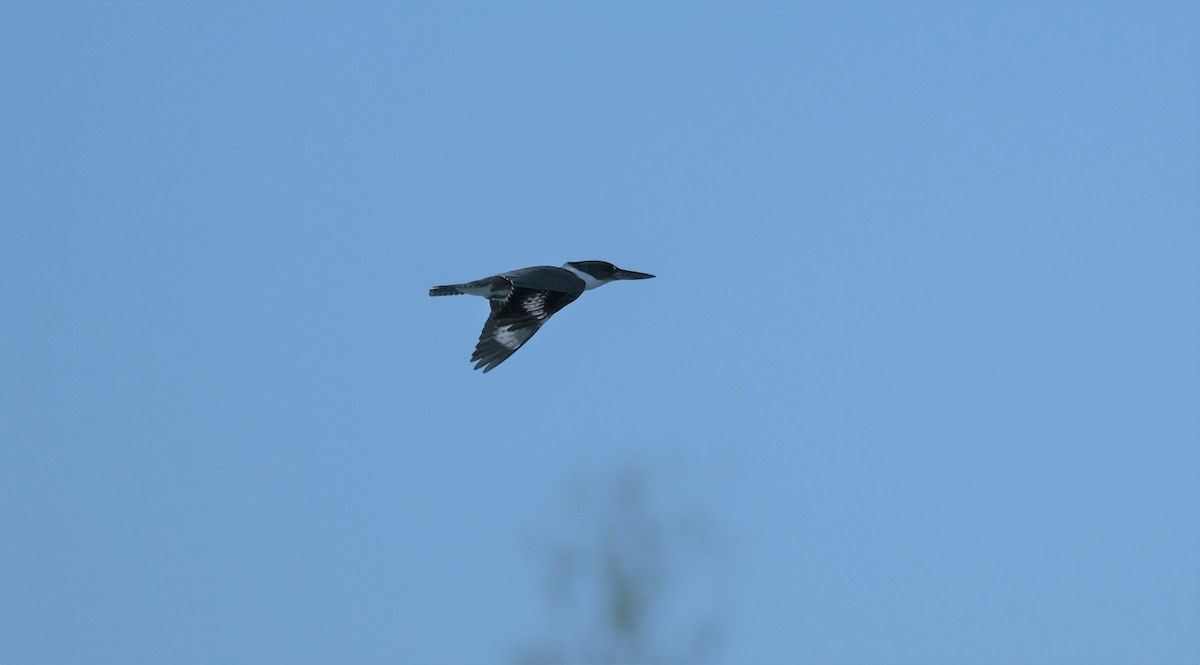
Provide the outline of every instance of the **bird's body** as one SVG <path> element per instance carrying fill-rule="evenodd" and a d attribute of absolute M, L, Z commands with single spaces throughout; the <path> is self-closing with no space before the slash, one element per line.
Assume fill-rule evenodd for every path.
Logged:
<path fill-rule="evenodd" d="M 491 310 L 471 359 L 476 362 L 475 368 L 488 372 L 508 358 L 533 336 L 550 317 L 575 300 L 585 291 L 616 280 L 650 278 L 654 275 L 623 270 L 603 261 L 566 262 L 562 267 L 540 266 L 514 270 L 467 283 L 434 287 L 429 292 L 429 296 L 474 295 L 489 298 Z"/>

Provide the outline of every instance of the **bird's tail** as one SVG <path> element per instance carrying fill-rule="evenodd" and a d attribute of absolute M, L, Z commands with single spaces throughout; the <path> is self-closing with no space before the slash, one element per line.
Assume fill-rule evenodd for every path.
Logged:
<path fill-rule="evenodd" d="M 429 296 L 441 296 L 462 295 L 465 293 L 459 288 L 463 285 L 446 285 L 442 286 L 439 286 L 429 289 Z"/>

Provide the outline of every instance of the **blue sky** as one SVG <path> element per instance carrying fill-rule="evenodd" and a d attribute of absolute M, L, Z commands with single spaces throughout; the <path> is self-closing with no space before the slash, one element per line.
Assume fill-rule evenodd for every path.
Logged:
<path fill-rule="evenodd" d="M 700 514 L 721 543 L 720 566 L 674 585 L 675 609 L 720 616 L 719 663 L 1197 663 L 1200 645 L 1200 4 L 1184 2 L 1008 3 L 81 3 L 5 1 L 0 7 L 0 653 L 3 663 L 502 663 L 529 641 L 569 638 L 546 609 L 540 560 L 528 543 L 565 529 L 587 530 L 565 497 L 625 466 L 645 469 L 657 501 Z M 427 288 L 519 267 L 598 258 L 659 276 L 586 293 L 503 366 L 483 377 L 467 362 L 487 309 L 481 299 L 428 299 Z"/>

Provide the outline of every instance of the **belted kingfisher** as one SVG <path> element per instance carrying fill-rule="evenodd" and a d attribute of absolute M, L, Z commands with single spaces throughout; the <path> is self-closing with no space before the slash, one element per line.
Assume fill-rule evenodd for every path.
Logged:
<path fill-rule="evenodd" d="M 429 292 L 430 297 L 467 294 L 489 298 L 491 310 L 471 359 L 477 361 L 474 367 L 486 373 L 505 361 L 533 336 L 550 317 L 578 298 L 583 292 L 617 280 L 638 280 L 655 277 L 649 274 L 625 270 L 603 261 L 566 262 L 562 267 L 539 266 L 510 271 L 467 283 L 433 287 Z"/>

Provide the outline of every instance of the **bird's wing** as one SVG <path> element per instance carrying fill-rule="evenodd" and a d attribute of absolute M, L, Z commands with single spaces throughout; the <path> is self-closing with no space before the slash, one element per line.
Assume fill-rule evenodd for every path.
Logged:
<path fill-rule="evenodd" d="M 506 300 L 491 299 L 492 311 L 484 326 L 471 360 L 476 362 L 475 369 L 483 368 L 484 374 L 507 359 L 529 340 L 552 315 L 577 298 L 581 294 L 550 290 L 514 287 Z"/>

